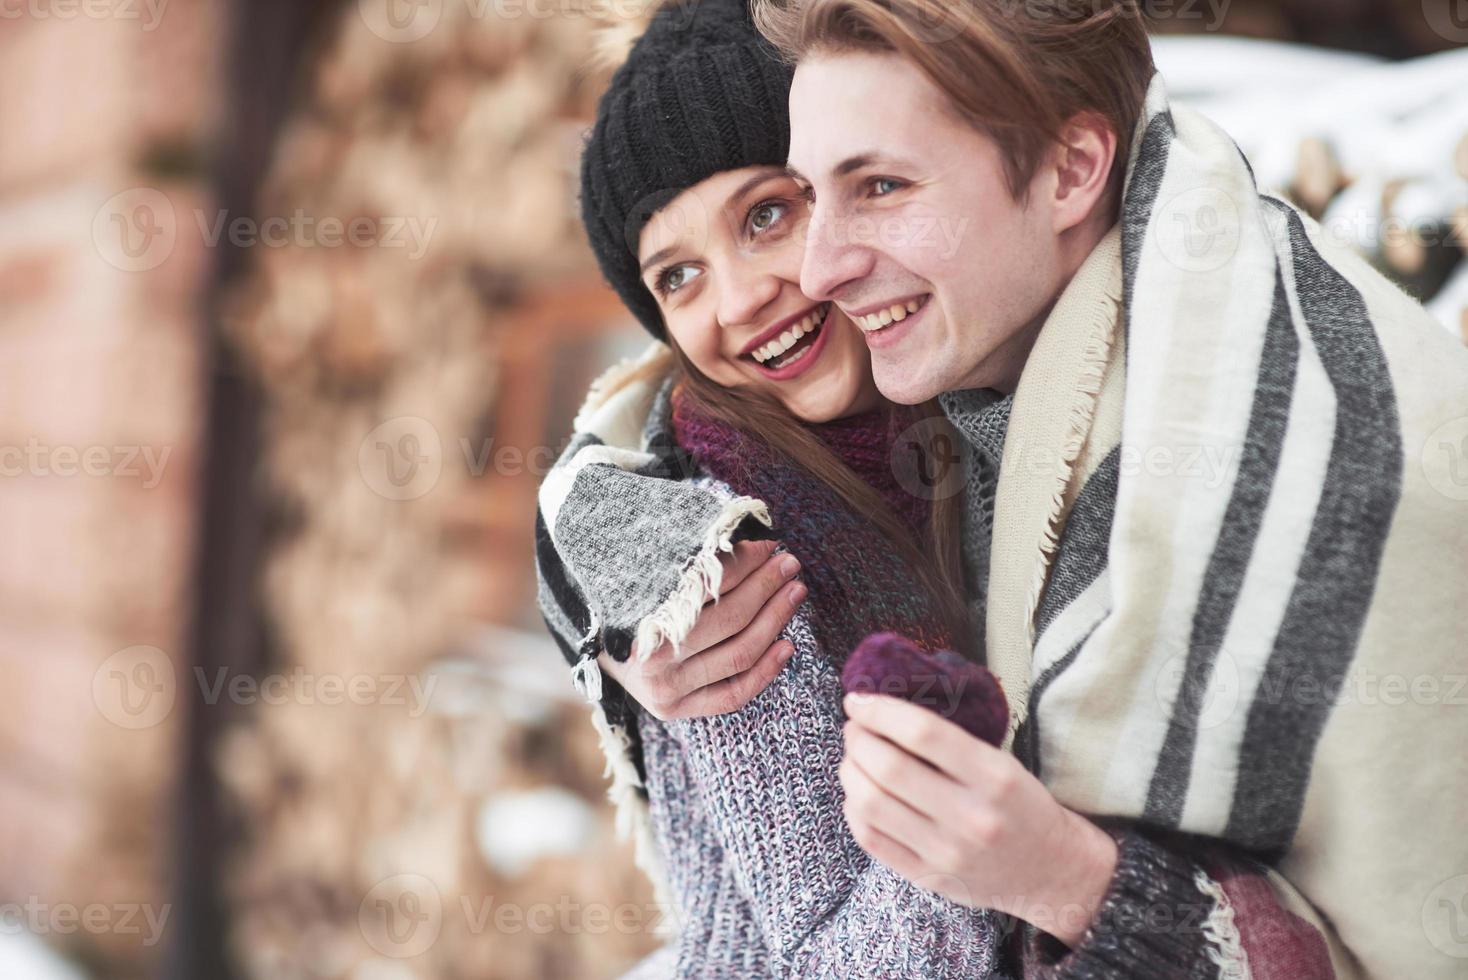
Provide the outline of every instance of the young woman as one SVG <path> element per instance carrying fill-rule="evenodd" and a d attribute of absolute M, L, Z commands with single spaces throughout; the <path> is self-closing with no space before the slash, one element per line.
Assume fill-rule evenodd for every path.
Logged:
<path fill-rule="evenodd" d="M 637 372 L 657 390 L 644 429 L 659 466 L 631 464 L 628 483 L 607 485 L 605 438 L 580 437 L 542 493 L 542 610 L 569 653 L 588 631 L 593 642 L 645 660 L 658 638 L 687 639 L 688 629 L 644 630 L 642 645 L 609 637 L 608 620 L 665 567 L 683 572 L 684 556 L 671 548 L 659 568 L 639 559 L 619 581 L 611 569 L 640 539 L 673 539 L 688 522 L 704 542 L 726 508 L 739 515 L 720 543 L 746 536 L 766 517 L 802 576 L 777 598 L 804 601 L 766 657 L 790 656 L 768 687 L 739 711 L 663 719 L 633 702 L 626 722 L 640 744 L 637 781 L 645 787 L 655 843 L 681 922 L 680 937 L 634 971 L 636 977 L 987 977 L 995 974 L 1000 921 L 992 912 L 943 899 L 872 860 L 854 840 L 842 811 L 842 660 L 865 635 L 895 630 L 930 648 L 971 649 L 953 528 L 956 493 L 935 501 L 915 478 L 917 459 L 893 455 L 904 429 L 941 424 L 935 410 L 893 407 L 876 392 L 862 335 L 833 305 L 809 302 L 799 290 L 804 202 L 782 165 L 788 140 L 786 101 L 790 76 L 753 29 L 742 0 L 706 0 L 659 12 L 610 84 L 584 155 L 582 197 L 589 238 L 605 273 L 640 320 L 672 350 Z M 658 495 L 672 485 L 719 505 L 699 518 L 680 519 L 683 498 Z M 697 671 L 709 653 L 681 657 L 678 667 Z M 696 576 L 695 614 L 713 584 Z M 626 376 L 619 391 L 598 395 L 604 408 L 629 388 Z M 572 487 L 545 505 L 570 468 Z"/>

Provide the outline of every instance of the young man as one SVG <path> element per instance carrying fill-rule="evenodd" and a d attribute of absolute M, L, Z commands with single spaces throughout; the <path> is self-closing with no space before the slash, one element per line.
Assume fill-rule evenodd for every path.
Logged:
<path fill-rule="evenodd" d="M 1468 513 L 1450 467 L 1468 421 L 1468 354 L 1415 303 L 1357 258 L 1321 242 L 1316 225 L 1259 189 L 1233 141 L 1202 117 L 1167 103 L 1136 5 L 1125 0 L 1015 4 L 927 0 L 800 0 L 755 4 L 766 35 L 795 64 L 789 163 L 811 201 L 802 291 L 835 303 L 866 331 L 877 384 L 888 398 L 913 404 L 936 395 L 969 444 L 967 562 L 990 665 L 1004 682 L 1015 721 L 1009 745 L 1061 805 L 1107 823 L 1116 841 L 1082 845 L 1064 895 L 1099 896 L 1092 913 L 1049 928 L 1033 897 L 1060 895 L 1008 859 L 1050 808 L 995 750 L 895 699 L 851 699 L 844 775 L 848 816 L 865 848 L 915 881 L 1015 914 L 1077 948 L 1044 966 L 1068 976 L 1207 976 L 1247 967 L 1251 936 L 1224 928 L 1223 856 L 1259 858 L 1276 895 L 1325 935 L 1335 976 L 1458 976 L 1466 950 L 1450 916 L 1468 890 L 1468 844 L 1454 825 L 1468 786 L 1460 758 L 1468 714 L 1442 705 L 1463 649 L 1453 614 L 1468 598 Z M 1157 912 L 1163 924 L 1121 924 L 1122 914 Z M 1387 700 L 1383 676 L 1417 687 Z M 1047 957 L 1031 930 L 1031 966 Z"/>

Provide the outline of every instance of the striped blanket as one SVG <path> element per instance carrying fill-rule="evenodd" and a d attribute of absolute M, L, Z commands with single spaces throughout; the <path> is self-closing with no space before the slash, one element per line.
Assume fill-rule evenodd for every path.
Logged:
<path fill-rule="evenodd" d="M 1062 296 L 1039 336 L 1012 405 L 995 508 L 986 629 L 989 660 L 1012 702 L 1011 746 L 1071 808 L 1228 840 L 1268 861 L 1330 924 L 1338 976 L 1444 978 L 1468 973 L 1468 454 L 1468 353 L 1412 300 L 1289 205 L 1257 189 L 1249 165 L 1223 130 L 1167 98 L 1160 76 L 1154 81 L 1129 164 L 1121 221 Z"/>

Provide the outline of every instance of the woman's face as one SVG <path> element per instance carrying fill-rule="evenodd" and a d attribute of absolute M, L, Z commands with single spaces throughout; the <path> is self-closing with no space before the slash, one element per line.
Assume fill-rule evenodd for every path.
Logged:
<path fill-rule="evenodd" d="M 882 399 L 872 379 L 869 351 L 859 331 L 834 304 L 813 302 L 799 291 L 807 209 L 796 182 L 780 167 L 751 167 L 719 173 L 686 190 L 655 214 L 641 233 L 639 256 L 643 280 L 661 308 L 670 338 L 705 376 L 724 387 L 753 386 L 769 391 L 797 418 L 814 424 L 877 408 Z"/>

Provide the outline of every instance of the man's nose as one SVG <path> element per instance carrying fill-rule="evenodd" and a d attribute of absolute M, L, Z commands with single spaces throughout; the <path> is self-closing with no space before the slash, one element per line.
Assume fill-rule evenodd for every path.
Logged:
<path fill-rule="evenodd" d="M 858 240 L 852 235 L 854 227 L 850 218 L 835 214 L 817 204 L 812 209 L 806 232 L 806 246 L 800 274 L 801 289 L 806 296 L 816 301 L 839 300 L 851 284 L 860 280 L 870 273 L 873 262 L 872 252 L 866 243 Z"/>

